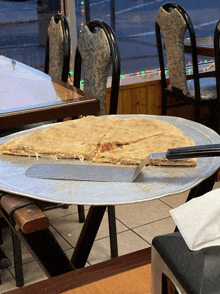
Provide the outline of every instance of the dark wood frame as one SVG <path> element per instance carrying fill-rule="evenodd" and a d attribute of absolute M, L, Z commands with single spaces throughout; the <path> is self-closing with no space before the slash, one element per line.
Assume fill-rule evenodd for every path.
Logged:
<path fill-rule="evenodd" d="M 109 260 L 105 261 L 101 263 L 89 266 L 80 270 L 71 272 L 55 277 L 30 285 L 11 291 L 7 292 L 7 294 L 30 294 L 28 293 L 37 294 L 58 294 L 93 282 L 134 269 L 151 263 L 151 248 L 147 248 L 142 250 L 128 254 Z"/>

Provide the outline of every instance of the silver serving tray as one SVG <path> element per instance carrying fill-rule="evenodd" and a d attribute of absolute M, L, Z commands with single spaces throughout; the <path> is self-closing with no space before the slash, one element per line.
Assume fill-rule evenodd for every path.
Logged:
<path fill-rule="evenodd" d="M 74 163 L 73 159 L 65 159 L 56 161 L 51 159 L 33 158 L 6 155 L 0 154 L 0 190 L 3 191 L 33 198 L 57 203 L 97 205 L 110 205 L 132 203 L 144 201 L 169 195 L 181 193 L 192 188 L 213 174 L 220 166 L 220 157 L 206 158 L 199 158 L 196 167 L 163 167 L 153 166 L 144 168 L 142 173 L 136 181 L 131 183 L 121 182 L 116 183 L 110 182 L 71 181 L 61 180 L 51 180 L 30 178 L 24 175 L 27 168 L 36 163 Z M 190 136 L 194 141 L 196 145 L 211 144 L 215 144 L 220 143 L 220 136 L 212 130 L 200 124 L 187 120 L 181 118 L 164 116 L 142 115 L 119 115 L 121 119 L 135 116 L 150 117 L 169 123 L 181 129 L 185 135 Z M 7 136 L 0 139 L 1 144 L 14 137 L 20 136 L 27 133 L 33 132 L 36 128 L 34 128 Z M 52 124 L 48 124 L 37 128 L 49 128 Z M 89 165 L 94 163 L 85 160 L 84 163 Z M 81 164 L 79 160 L 76 160 L 77 164 Z"/>

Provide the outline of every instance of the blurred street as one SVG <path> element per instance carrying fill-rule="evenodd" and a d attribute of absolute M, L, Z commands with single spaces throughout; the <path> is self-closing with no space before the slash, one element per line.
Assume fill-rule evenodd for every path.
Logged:
<path fill-rule="evenodd" d="M 167 1 L 161 0 L 152 1 L 144 0 L 128 0 L 126 1 L 116 0 L 116 33 L 121 55 L 121 62 L 122 74 L 135 72 L 150 69 L 158 69 L 158 61 L 154 28 L 155 19 L 158 9 Z M 39 36 L 38 17 L 36 8 L 37 6 L 37 1 L 33 0 L 22 2 L 5 1 L 0 0 L 0 26 L 1 30 L 0 51 L 0 55 L 4 55 L 39 69 L 43 70 L 44 66 L 45 48 L 39 45 Z M 197 1 L 191 2 L 184 0 L 178 1 L 178 3 L 185 8 L 189 15 L 194 26 L 197 37 L 204 36 L 213 35 L 215 26 L 220 16 L 220 10 L 218 0 L 210 1 L 207 5 L 207 1 Z M 97 1 L 99 0 L 90 0 L 90 19 L 101 19 L 105 21 L 110 25 L 110 4 L 109 0 Z M 79 33 L 82 16 L 81 10 L 82 8 L 81 1 L 76 0 L 77 32 Z M 203 56 L 198 59 L 204 61 L 206 57 Z M 186 62 L 190 61 L 190 57 L 186 57 Z"/>

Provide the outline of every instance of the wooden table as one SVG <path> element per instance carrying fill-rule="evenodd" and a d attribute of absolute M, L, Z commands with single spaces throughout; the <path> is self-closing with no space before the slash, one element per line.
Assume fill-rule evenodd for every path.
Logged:
<path fill-rule="evenodd" d="M 151 276 L 151 257 L 150 259 L 151 248 L 148 248 L 119 257 L 94 265 L 75 271 L 71 272 L 30 285 L 6 293 L 9 294 L 54 294 L 64 293 L 67 294 L 98 293 L 102 294 L 119 293 L 129 293 L 142 294 L 140 293 L 150 294 Z"/>
<path fill-rule="evenodd" d="M 196 38 L 197 52 L 198 55 L 206 56 L 210 57 L 214 57 L 214 38 L 213 36 L 210 36 L 206 37 L 202 37 Z M 190 39 L 188 39 L 184 41 L 185 52 L 187 53 L 191 53 L 191 50 Z"/>
<path fill-rule="evenodd" d="M 98 112 L 100 108 L 100 104 L 98 100 L 90 95 L 84 94 L 81 90 L 59 81 L 54 82 L 49 75 L 16 61 L 12 62 L 12 60 L 3 56 L 0 56 L 0 78 L 1 82 L 0 93 L 0 129 L 4 129 L 10 127 L 14 127 L 29 124 L 75 116 L 93 114 Z"/>
<path fill-rule="evenodd" d="M 40 71 L 21 63 L 2 56 L 0 56 L 0 79 L 1 83 L 0 90 L 0 130 L 12 127 L 16 127 L 28 124 L 36 123 L 81 115 L 85 115 L 97 113 L 100 109 L 100 102 L 95 98 L 90 95 L 84 94 L 81 90 L 59 81 L 52 81 L 50 76 Z M 0 249 L 0 261 L 4 261 L 5 257 L 4 253 Z"/>

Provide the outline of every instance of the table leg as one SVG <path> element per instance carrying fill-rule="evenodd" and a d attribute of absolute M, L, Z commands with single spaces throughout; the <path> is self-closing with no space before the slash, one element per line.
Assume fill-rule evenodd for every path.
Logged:
<path fill-rule="evenodd" d="M 99 228 L 105 212 L 106 210 L 106 206 L 91 206 L 90 208 L 84 224 L 77 243 L 71 259 L 71 261 L 73 265 L 76 269 L 83 268 L 85 265 L 89 255 L 92 247 Z"/>

